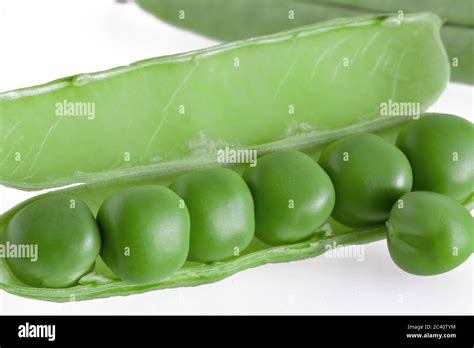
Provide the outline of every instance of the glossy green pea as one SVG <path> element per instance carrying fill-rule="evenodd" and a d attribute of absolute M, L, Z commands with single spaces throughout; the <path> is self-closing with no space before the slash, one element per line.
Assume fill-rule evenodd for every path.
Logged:
<path fill-rule="evenodd" d="M 208 262 L 221 260 L 238 254 L 248 246 L 253 238 L 255 229 L 254 206 L 250 191 L 244 180 L 234 171 L 224 168 L 216 168 L 195 172 L 191 172 L 178 177 L 172 184 L 170 188 L 183 198 L 189 210 L 191 221 L 191 230 L 189 260 Z"/>
<path fill-rule="evenodd" d="M 256 236 L 265 243 L 278 245 L 297 242 L 309 238 L 317 228 L 321 226 L 329 217 L 334 206 L 335 195 L 332 183 L 328 176 L 315 161 L 305 154 L 297 151 L 288 151 L 266 155 L 258 160 L 256 167 L 249 167 L 246 171 L 244 176 L 251 190 L 254 199 L 256 224 Z"/>
<path fill-rule="evenodd" d="M 411 123 L 400 132 L 396 144 L 407 156 L 413 169 L 414 184 L 412 189 L 438 192 L 449 196 L 459 202 L 465 199 L 474 191 L 474 125 L 467 120 L 455 116 L 442 114 L 434 114 L 422 118 Z"/>
<path fill-rule="evenodd" d="M 365 133 L 347 137 L 333 143 L 326 148 L 321 155 L 319 162 L 322 167 L 328 174 L 334 184 L 336 192 L 336 203 L 332 216 L 339 222 L 350 227 L 359 227 L 372 225 L 384 222 L 388 217 L 391 208 L 395 201 L 404 194 L 410 191 L 412 186 L 412 173 L 409 161 L 401 151 L 392 145 L 375 135 Z"/>
<path fill-rule="evenodd" d="M 74 285 L 81 277 L 92 269 L 100 250 L 101 241 L 98 227 L 94 218 L 87 205 L 81 200 L 69 195 L 54 195 L 34 201 L 15 214 L 8 224 L 6 234 L 6 240 L 14 249 L 22 246 L 30 248 L 30 257 L 10 257 L 6 259 L 9 267 L 16 277 L 25 283 L 38 287 L 62 288 Z M 37 248 L 37 256 L 33 248 Z"/>
<path fill-rule="evenodd" d="M 145 185 L 128 188 L 117 192 L 106 199 L 100 208 L 97 218 L 102 235 L 102 245 L 101 256 L 110 269 L 123 280 L 130 283 L 151 283 L 162 279 L 178 270 L 185 262 L 189 249 L 190 222 L 188 210 L 182 202 L 181 198 L 168 188 L 156 185 Z"/>
<path fill-rule="evenodd" d="M 420 191 L 409 193 L 401 197 L 399 201 L 392 208 L 387 225 L 388 232 L 387 241 L 391 257 L 398 266 L 407 272 L 418 275 L 433 275 L 446 272 L 456 267 L 465 261 L 471 254 L 473 247 L 473 241 L 474 227 L 472 218 L 468 210 L 462 205 L 448 197 L 437 193 Z"/>

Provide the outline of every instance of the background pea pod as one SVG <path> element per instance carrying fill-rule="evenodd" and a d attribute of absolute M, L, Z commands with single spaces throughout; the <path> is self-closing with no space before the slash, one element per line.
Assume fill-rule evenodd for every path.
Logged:
<path fill-rule="evenodd" d="M 431 11 L 446 19 L 447 23 L 470 26 L 474 26 L 474 18 L 472 17 L 473 3 L 469 0 L 452 0 L 448 2 L 444 0 L 419 0 L 415 1 L 409 0 L 293 0 L 298 2 L 331 4 L 336 6 L 349 7 L 354 7 L 376 11 L 380 11 L 389 12 L 401 10 L 408 12 Z"/>
<path fill-rule="evenodd" d="M 77 183 L 95 183 L 128 176 L 143 178 L 152 175 L 176 172 L 178 168 L 191 168 L 216 162 L 216 149 L 228 146 L 267 149 L 284 144 L 318 141 L 318 136 L 339 129 L 362 123 L 370 123 L 375 128 L 402 122 L 401 118 L 380 117 L 380 105 L 389 101 L 415 103 L 424 111 L 436 100 L 446 86 L 449 76 L 449 63 L 438 33 L 442 21 L 432 13 L 407 15 L 401 20 L 393 16 L 367 16 L 349 19 L 339 19 L 262 37 L 227 44 L 194 52 L 152 59 L 102 72 L 72 76 L 43 85 L 0 94 L 0 183 L 17 188 L 31 190 Z"/>
<path fill-rule="evenodd" d="M 451 80 L 470 84 L 474 84 L 474 31 L 473 2 L 469 0 L 425 0 L 421 1 L 401 0 L 382 1 L 378 0 L 231 0 L 224 2 L 218 0 L 136 0 L 139 6 L 161 19 L 174 25 L 185 28 L 204 35 L 224 41 L 231 41 L 271 33 L 338 17 L 349 17 L 372 13 L 395 12 L 402 10 L 406 13 L 424 11 L 430 11 L 439 15 L 445 22 L 441 30 L 441 35 L 451 60 L 452 66 Z"/>
<path fill-rule="evenodd" d="M 387 233 L 385 225 L 379 225 L 357 229 L 352 229 L 341 225 L 330 218 L 321 228 L 316 230 L 311 238 L 302 242 L 278 246 L 271 246 L 254 239 L 249 247 L 238 256 L 229 258 L 219 262 L 203 263 L 188 262 L 178 271 L 167 278 L 150 284 L 128 284 L 120 280 L 98 259 L 94 272 L 85 275 L 76 286 L 58 289 L 32 287 L 22 283 L 12 275 L 4 259 L 0 257 L 0 288 L 13 294 L 36 299 L 61 302 L 84 300 L 105 297 L 126 295 L 159 289 L 184 286 L 193 286 L 217 281 L 240 271 L 268 263 L 298 260 L 319 255 L 335 245 L 342 245 L 367 243 L 385 238 Z M 29 204 L 41 198 L 67 194 L 83 200 L 95 215 L 103 201 L 113 193 L 140 184 L 152 184 L 169 185 L 184 169 L 177 167 L 174 175 L 165 175 L 156 172 L 153 177 L 142 178 L 132 177 L 124 178 L 118 177 L 112 181 L 73 187 L 51 192 L 37 196 L 16 206 L 0 217 L 0 244 L 5 242 L 7 225 L 16 213 Z M 327 143 L 355 133 L 373 132 L 393 144 L 402 126 L 392 125 L 376 131 L 369 125 L 363 123 L 349 129 L 340 129 L 318 135 L 313 134 L 313 145 L 308 148 L 309 139 L 296 145 L 291 138 L 268 151 L 277 151 L 288 148 L 303 148 L 305 152 L 314 159 L 318 158 L 322 150 Z M 464 202 L 466 207 L 471 208 L 474 201 L 472 192 Z M 242 164 L 232 168 L 241 174 L 249 165 Z M 407 123 L 417 121 L 401 118 Z"/>

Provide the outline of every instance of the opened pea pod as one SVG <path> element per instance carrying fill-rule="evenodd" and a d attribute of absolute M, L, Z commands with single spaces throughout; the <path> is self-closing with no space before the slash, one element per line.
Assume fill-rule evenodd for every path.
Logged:
<path fill-rule="evenodd" d="M 403 20 L 388 16 L 341 20 L 174 57 L 163 58 L 102 74 L 83 75 L 41 87 L 7 93 L 0 97 L 1 118 L 9 125 L 2 151 L 8 154 L 18 145 L 22 153 L 30 146 L 40 145 L 40 154 L 21 157 L 24 161 L 13 163 L 7 155 L 1 173 L 2 181 L 16 187 L 32 189 L 80 181 L 88 183 L 37 196 L 11 209 L 0 217 L 0 237 L 3 242 L 38 244 L 38 259 L 46 252 L 53 253 L 44 265 L 54 270 L 57 249 L 64 255 L 85 255 L 82 265 L 65 264 L 59 283 L 44 279 L 50 271 L 38 272 L 29 263 L 0 259 L 0 287 L 16 295 L 52 301 L 73 301 L 137 293 L 156 289 L 203 284 L 219 280 L 242 270 L 272 262 L 299 260 L 324 253 L 328 245 L 372 242 L 387 237 L 386 219 L 391 219 L 390 205 L 410 189 L 409 156 L 393 146 L 401 128 L 419 121 L 406 117 L 381 117 L 378 109 L 381 103 L 391 100 L 415 101 L 424 110 L 435 100 L 446 84 L 449 71 L 444 50 L 439 40 L 439 19 L 431 14 L 409 15 Z M 396 162 L 380 179 L 380 187 L 375 190 L 376 204 L 346 206 L 354 216 L 377 217 L 357 224 L 340 224 L 342 213 L 336 214 L 333 208 L 351 193 L 318 164 L 319 155 L 351 134 L 376 133 L 378 141 L 368 141 L 368 151 L 359 152 L 363 164 L 372 150 L 376 153 L 387 151 Z M 112 130 L 84 149 L 58 147 L 59 140 L 69 135 L 75 120 L 61 117 L 51 124 L 47 111 L 53 99 L 71 96 L 95 97 L 106 113 L 80 129 L 92 137 L 113 124 Z M 34 207 L 71 198 L 86 205 L 77 219 L 65 220 L 53 214 L 42 223 L 61 227 L 62 234 L 54 228 L 40 240 L 34 240 L 35 229 L 25 221 Z M 123 107 L 105 97 L 111 91 L 120 92 L 127 82 L 136 87 L 134 95 L 127 96 L 135 113 L 137 129 L 115 133 L 131 117 Z M 217 163 L 216 153 L 221 147 L 258 152 L 256 168 L 245 164 Z M 34 109 L 39 112 L 38 127 L 27 140 L 13 141 L 28 125 L 26 113 Z M 140 90 L 156 91 L 148 74 L 171 81 L 172 90 L 156 97 Z M 99 232 L 101 243 L 68 243 L 69 231 L 78 230 L 95 242 Z M 132 147 L 126 165 L 116 159 L 125 144 Z M 65 163 L 54 162 L 54 151 L 72 151 Z M 217 85 L 207 92 L 209 73 L 218 82 L 225 75 L 225 86 Z M 463 204 L 472 202 L 472 188 L 462 186 Z M 236 97 L 228 88 L 228 78 L 235 82 L 232 87 L 245 90 L 245 95 Z M 341 61 L 347 52 L 352 53 L 348 71 Z M 434 269 L 431 274 L 439 273 L 455 266 L 447 257 L 448 267 Z M 363 85 L 364 101 L 352 94 Z M 248 85 L 246 81 L 256 76 L 262 84 Z M 277 53 L 285 57 L 280 63 L 269 59 Z M 367 73 L 373 71 L 373 84 L 367 84 Z M 459 234 L 469 233 L 465 220 Z M 420 52 L 410 49 L 422 45 L 427 50 Z M 372 203 L 370 194 L 360 202 Z M 369 38 L 372 45 L 359 46 Z M 432 252 L 419 247 L 420 254 Z M 393 176 L 403 177 L 401 185 Z M 470 238 L 457 238 L 465 244 Z"/>
<path fill-rule="evenodd" d="M 279 151 L 259 157 L 255 167 L 214 168 L 194 170 L 172 177 L 160 177 L 138 182 L 130 181 L 108 185 L 80 186 L 38 196 L 6 213 L 0 221 L 1 235 L 10 243 L 38 243 L 40 260 L 43 252 L 49 253 L 39 274 L 27 260 L 10 260 L 2 265 L 2 288 L 18 295 L 54 301 L 78 300 L 128 294 L 162 288 L 203 284 L 221 279 L 241 270 L 270 262 L 292 261 L 325 253 L 327 245 L 371 242 L 387 237 L 389 250 L 394 262 L 407 272 L 422 275 L 433 275 L 449 271 L 464 262 L 472 253 L 473 229 L 472 218 L 467 209 L 473 203 L 471 187 L 462 194 L 464 205 L 440 193 L 424 192 L 403 193 L 410 190 L 411 172 L 406 169 L 406 158 L 393 144 L 402 126 L 370 134 L 365 133 L 347 137 L 305 150 L 306 154 L 298 151 Z M 354 187 L 345 185 L 336 172 L 325 173 L 316 161 L 319 157 L 326 168 L 327 153 L 349 144 L 349 160 L 356 163 L 343 170 L 356 187 L 363 176 L 364 163 L 367 176 L 377 175 L 375 188 L 366 187 L 367 197 L 354 197 Z M 72 200 L 81 208 L 74 215 L 44 214 L 37 225 L 28 224 L 29 215 L 44 205 L 43 212 L 56 211 Z M 388 167 L 382 161 L 369 162 L 381 150 L 401 160 Z M 351 222 L 355 217 L 366 219 L 356 228 L 334 223 L 331 213 L 341 222 L 346 215 Z M 75 229 L 96 243 L 67 243 L 80 235 L 63 233 Z M 55 259 L 82 255 L 84 263 L 53 264 Z M 61 283 L 50 281 L 48 272 L 53 269 L 60 269 Z M 351 204 L 345 203 L 341 211 L 332 210 L 339 197 L 341 201 L 359 199 Z M 93 272 L 89 270 L 98 254 L 98 228 L 102 238 L 102 247 Z M 88 211 L 82 200 L 98 215 L 98 227 Z M 36 232 L 54 226 L 46 235 Z M 413 127 L 419 120 L 412 120 L 405 127 Z M 391 211 L 385 212 L 387 204 L 393 204 Z M 373 172 L 378 166 L 384 175 Z M 454 117 L 443 115 L 431 115 L 427 117 Z M 425 139 L 425 131 L 418 135 Z M 401 179 L 394 182 L 392 175 Z M 337 154 L 332 164 L 337 164 Z"/>

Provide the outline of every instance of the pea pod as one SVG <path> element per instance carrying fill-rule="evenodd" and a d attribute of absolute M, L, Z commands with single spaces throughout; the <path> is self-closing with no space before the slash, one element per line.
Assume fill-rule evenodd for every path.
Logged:
<path fill-rule="evenodd" d="M 138 5 L 147 11 L 161 19 L 174 25 L 214 38 L 225 41 L 231 41 L 271 33 L 338 17 L 349 17 L 386 12 L 397 12 L 402 10 L 406 13 L 424 11 L 430 11 L 436 13 L 446 21 L 441 30 L 441 35 L 452 64 L 451 80 L 465 83 L 474 84 L 474 64 L 472 58 L 472 48 L 474 44 L 474 37 L 473 2 L 469 0 L 426 0 L 422 1 L 402 0 L 385 1 L 375 0 L 274 0 L 230 0 L 223 3 L 219 0 L 137 0 Z"/>
<path fill-rule="evenodd" d="M 366 122 L 374 129 L 405 121 L 399 117 L 380 117 L 380 105 L 389 102 L 417 103 L 422 111 L 431 105 L 445 88 L 449 75 L 447 56 L 439 37 L 440 19 L 432 13 L 407 15 L 401 20 L 393 16 L 368 16 L 352 19 L 340 19 L 270 35 L 183 54 L 152 59 L 106 71 L 68 77 L 43 85 L 0 94 L 0 183 L 17 188 L 30 190 L 54 187 L 78 182 L 91 184 L 119 177 L 146 178 L 157 173 L 164 174 L 216 163 L 216 149 L 224 147 L 250 147 L 261 151 L 303 143 L 308 146 L 318 141 L 320 135 Z"/>
<path fill-rule="evenodd" d="M 296 0 L 296 1 L 308 3 L 328 3 L 337 6 L 337 5 L 364 9 L 383 12 L 393 12 L 401 10 L 408 12 L 416 12 L 429 10 L 446 19 L 447 23 L 469 26 L 474 26 L 474 17 L 472 16 L 473 4 L 471 0 L 451 0 L 448 2 L 444 0 L 420 0 L 416 1 L 410 0 L 339 0 Z"/>
<path fill-rule="evenodd" d="M 347 228 L 330 219 L 307 240 L 287 245 L 271 246 L 254 239 L 249 247 L 238 256 L 218 262 L 206 263 L 187 263 L 178 271 L 165 279 L 146 284 L 130 284 L 119 280 L 104 264 L 99 257 L 96 263 L 95 271 L 81 278 L 78 285 L 61 289 L 42 288 L 29 286 L 15 278 L 7 266 L 4 258 L 0 258 L 0 288 L 13 294 L 36 299 L 60 302 L 86 300 L 114 296 L 120 296 L 160 289 L 184 286 L 193 286 L 217 281 L 240 271 L 268 263 L 292 261 L 316 256 L 325 252 L 329 246 L 368 243 L 385 238 L 387 231 L 384 224 L 356 229 Z M 158 173 L 144 179 L 135 177 L 117 178 L 112 181 L 97 184 L 81 185 L 39 195 L 13 208 L 0 217 L 0 244 L 5 242 L 6 227 L 18 211 L 41 198 L 58 196 L 66 194 L 80 199 L 86 203 L 95 215 L 105 199 L 114 193 L 130 187 L 136 187 L 138 182 L 142 185 L 168 185 L 180 175 L 180 169 L 175 167 L 176 173 L 172 175 L 165 175 Z M 316 160 L 327 143 L 355 133 L 374 131 L 369 125 L 363 123 L 349 129 L 341 129 L 311 136 L 318 139 L 312 141 L 308 138 L 306 142 L 296 144 L 289 140 L 279 150 L 290 147 L 305 148 L 304 152 Z M 394 143 L 401 126 L 391 126 L 374 132 L 388 142 Z M 466 207 L 473 207 L 474 196 L 471 192 L 470 198 L 465 200 Z M 241 173 L 248 165 L 238 165 L 232 168 Z M 307 143 L 317 144 L 308 148 Z M 405 123 L 417 122 L 413 120 Z"/>

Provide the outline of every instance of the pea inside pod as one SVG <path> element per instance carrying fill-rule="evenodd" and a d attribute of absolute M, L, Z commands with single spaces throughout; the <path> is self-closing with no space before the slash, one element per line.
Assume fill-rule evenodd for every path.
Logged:
<path fill-rule="evenodd" d="M 374 225 L 386 221 L 392 206 L 397 199 L 412 189 L 412 172 L 409 161 L 401 151 L 376 135 L 365 133 L 347 137 L 337 141 L 325 148 L 320 157 L 319 162 L 323 168 L 327 172 L 334 184 L 336 192 L 336 202 L 332 216 L 339 222 L 345 225 L 353 227 L 360 227 Z"/>
<path fill-rule="evenodd" d="M 28 254 L 19 253 L 6 259 L 9 267 L 16 277 L 27 284 L 38 287 L 63 288 L 75 285 L 82 276 L 92 270 L 101 246 L 101 242 L 99 230 L 95 220 L 87 205 L 81 199 L 68 195 L 58 195 L 56 196 L 45 197 L 31 203 L 15 214 L 8 224 L 6 232 L 6 240 L 12 248 L 27 250 Z"/>
<path fill-rule="evenodd" d="M 245 182 L 236 172 L 225 168 L 214 168 L 185 174 L 177 178 L 170 187 L 185 201 L 190 213 L 191 221 L 191 230 L 189 260 L 207 262 L 220 260 L 237 255 L 249 245 L 253 238 L 255 229 L 254 208 L 252 197 L 250 191 Z"/>
<path fill-rule="evenodd" d="M 256 235 L 262 241 L 269 244 L 281 244 L 298 242 L 309 238 L 317 228 L 321 226 L 329 217 L 334 206 L 335 197 L 333 184 L 328 176 L 314 160 L 304 153 L 297 151 L 285 151 L 264 156 L 259 160 L 256 167 L 249 167 L 244 175 L 253 195 L 255 205 Z"/>
<path fill-rule="evenodd" d="M 446 272 L 456 267 L 465 261 L 471 254 L 473 250 L 473 242 L 474 226 L 472 218 L 468 210 L 462 205 L 448 197 L 434 192 L 417 191 L 408 193 L 400 198 L 398 202 L 393 205 L 387 225 L 388 234 L 387 241 L 390 254 L 394 262 L 401 268 L 407 272 L 418 275 L 433 275 Z"/>
<path fill-rule="evenodd" d="M 157 185 L 143 185 L 128 188 L 115 193 L 105 200 L 101 206 L 97 218 L 102 236 L 102 249 L 100 254 L 108 267 L 123 280 L 129 283 L 150 283 L 160 280 L 178 270 L 184 263 L 187 257 L 189 249 L 190 220 L 188 210 L 182 203 L 181 198 L 168 188 Z"/>
<path fill-rule="evenodd" d="M 407 156 L 413 169 L 414 182 L 413 189 L 431 191 L 444 194 L 458 201 L 462 201 L 470 195 L 474 187 L 474 125 L 466 119 L 446 114 L 431 114 L 413 122 L 404 127 L 397 138 L 396 144 Z"/>

